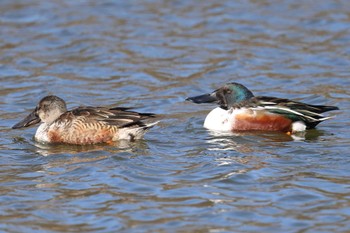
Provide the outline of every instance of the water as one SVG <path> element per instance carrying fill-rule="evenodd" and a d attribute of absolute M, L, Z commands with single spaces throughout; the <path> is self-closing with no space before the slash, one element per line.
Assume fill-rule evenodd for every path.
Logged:
<path fill-rule="evenodd" d="M 0 169 L 1 177 L 0 200 L 0 231 L 5 232 L 345 232 L 350 229 L 349 134 L 350 40 L 350 5 L 347 0 L 314 2 L 276 1 L 222 1 L 218 2 L 178 1 L 19 1 L 0 1 L 0 115 Z M 314 104 L 337 105 L 341 110 L 334 113 L 337 117 L 319 125 L 317 129 L 308 131 L 304 137 L 297 139 L 278 133 L 255 133 L 227 135 L 217 135 L 202 128 L 205 115 L 214 107 L 210 105 L 196 105 L 183 101 L 186 97 L 209 92 L 229 81 L 242 82 L 256 94 L 291 98 Z M 114 146 L 93 146 L 41 145 L 32 140 L 36 129 L 12 130 L 11 126 L 27 115 L 41 97 L 54 93 L 67 101 L 69 108 L 81 105 L 130 106 L 141 112 L 155 112 L 162 121 L 146 135 L 145 140 L 129 143 L 121 142 Z"/>

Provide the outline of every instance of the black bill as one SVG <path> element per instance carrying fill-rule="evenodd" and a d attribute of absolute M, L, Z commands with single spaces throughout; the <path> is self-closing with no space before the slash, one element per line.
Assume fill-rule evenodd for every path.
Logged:
<path fill-rule="evenodd" d="M 36 111 L 35 110 L 24 119 L 18 123 L 13 126 L 12 128 L 15 129 L 26 127 L 28 127 L 32 125 L 36 124 L 40 122 L 40 118 L 36 115 Z"/>
<path fill-rule="evenodd" d="M 216 93 L 215 92 L 211 94 L 207 94 L 191 97 L 186 98 L 187 101 L 191 101 L 198 104 L 203 103 L 210 103 L 217 102 L 218 100 L 216 96 Z"/>

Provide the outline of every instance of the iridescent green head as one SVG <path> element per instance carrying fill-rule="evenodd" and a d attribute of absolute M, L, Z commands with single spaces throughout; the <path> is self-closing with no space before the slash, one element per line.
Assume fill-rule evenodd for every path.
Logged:
<path fill-rule="evenodd" d="M 243 85 L 238 83 L 229 83 L 209 94 L 199 95 L 201 96 L 190 97 L 186 99 L 195 103 L 208 103 L 215 102 L 220 105 L 221 108 L 227 109 L 235 104 L 236 104 L 254 97 L 253 93 L 247 88 Z"/>

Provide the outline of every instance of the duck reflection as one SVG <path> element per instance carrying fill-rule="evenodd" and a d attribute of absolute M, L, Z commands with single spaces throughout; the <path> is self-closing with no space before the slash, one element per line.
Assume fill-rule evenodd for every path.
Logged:
<path fill-rule="evenodd" d="M 246 153 L 253 152 L 257 146 L 257 144 L 266 145 L 276 146 L 276 143 L 281 143 L 295 141 L 317 141 L 319 137 L 325 134 L 322 130 L 313 129 L 304 132 L 296 133 L 291 135 L 283 133 L 275 132 L 238 132 L 234 133 L 228 132 L 220 132 L 216 131 L 208 130 L 209 137 L 207 138 L 207 142 L 211 145 L 208 150 L 217 150 L 221 151 L 230 150 L 234 150 L 239 152 Z"/>
<path fill-rule="evenodd" d="M 145 140 L 137 140 L 133 141 L 125 140 L 121 140 L 108 144 L 103 143 L 99 144 L 79 145 L 64 144 L 56 143 L 44 143 L 38 142 L 34 140 L 30 140 L 25 137 L 15 137 L 14 140 L 16 145 L 22 144 L 25 147 L 21 148 L 27 151 L 32 154 L 38 154 L 43 156 L 60 155 L 75 155 L 81 153 L 89 153 L 94 154 L 94 152 L 101 151 L 114 154 L 122 152 L 132 152 L 136 150 L 145 150 L 149 148 Z"/>
<path fill-rule="evenodd" d="M 269 133 L 263 132 L 261 135 L 256 132 L 242 132 L 236 133 L 224 132 L 208 131 L 209 137 L 206 141 L 211 145 L 209 150 L 213 150 L 226 151 L 232 150 L 237 151 L 243 153 L 250 153 L 256 151 L 256 145 L 262 143 L 266 145 L 266 143 L 277 142 L 284 142 L 293 141 L 292 137 L 286 134 L 276 133 Z"/>
<path fill-rule="evenodd" d="M 34 142 L 34 144 L 37 153 L 41 155 L 46 156 L 58 154 L 76 154 L 85 152 L 106 151 L 114 153 L 129 151 L 131 151 L 136 148 L 147 148 L 147 143 L 143 140 L 138 140 L 133 142 L 126 140 L 120 140 L 109 145 L 103 144 L 81 145 L 54 144 L 49 144 Z"/>

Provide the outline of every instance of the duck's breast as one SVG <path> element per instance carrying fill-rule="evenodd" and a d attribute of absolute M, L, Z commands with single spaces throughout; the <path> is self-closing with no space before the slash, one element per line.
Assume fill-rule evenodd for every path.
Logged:
<path fill-rule="evenodd" d="M 226 110 L 219 107 L 213 109 L 207 116 L 204 122 L 204 127 L 211 130 L 220 131 L 231 131 L 232 127 L 232 123 L 233 123 L 232 119 L 232 115 L 229 110 Z"/>
<path fill-rule="evenodd" d="M 50 142 L 48 135 L 49 125 L 45 123 L 41 123 L 38 128 L 35 135 L 35 140 L 39 141 L 40 142 Z"/>

